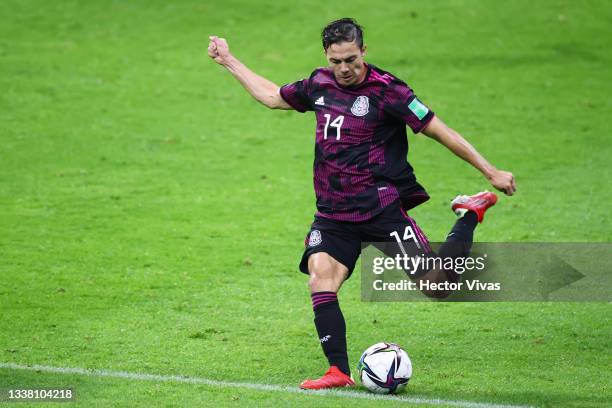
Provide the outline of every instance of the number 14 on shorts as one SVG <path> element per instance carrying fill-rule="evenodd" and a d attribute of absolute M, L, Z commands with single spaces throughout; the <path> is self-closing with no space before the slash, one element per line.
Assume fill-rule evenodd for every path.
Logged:
<path fill-rule="evenodd" d="M 411 226 L 406 226 L 404 230 L 402 239 L 400 239 L 400 234 L 396 231 L 391 232 L 389 235 L 395 238 L 403 254 L 404 255 L 408 255 L 407 254 L 403 245 L 403 242 L 409 241 L 409 240 L 413 241 L 418 249 L 422 249 L 421 245 L 418 239 L 414 230 Z"/>

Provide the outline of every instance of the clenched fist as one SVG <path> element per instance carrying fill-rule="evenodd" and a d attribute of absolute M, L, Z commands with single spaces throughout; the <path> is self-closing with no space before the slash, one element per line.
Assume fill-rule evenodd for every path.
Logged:
<path fill-rule="evenodd" d="M 210 36 L 209 39 L 210 41 L 208 47 L 208 55 L 217 63 L 222 65 L 227 62 L 227 61 L 230 56 L 229 47 L 226 40 L 224 38 L 220 38 L 216 36 Z"/>
<path fill-rule="evenodd" d="M 500 170 L 496 170 L 489 178 L 490 184 L 500 191 L 504 192 L 507 195 L 513 195 L 516 191 L 516 185 L 514 177 L 512 173 L 510 172 Z"/>

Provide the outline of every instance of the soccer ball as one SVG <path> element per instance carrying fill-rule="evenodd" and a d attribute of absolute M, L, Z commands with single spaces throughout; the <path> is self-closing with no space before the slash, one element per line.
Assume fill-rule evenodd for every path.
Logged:
<path fill-rule="evenodd" d="M 365 388 L 374 393 L 381 394 L 389 394 L 398 392 L 405 387 L 412 375 L 412 364 L 407 354 L 399 345 L 392 343 L 377 343 L 365 350 L 361 357 L 357 368 L 361 381 Z"/>

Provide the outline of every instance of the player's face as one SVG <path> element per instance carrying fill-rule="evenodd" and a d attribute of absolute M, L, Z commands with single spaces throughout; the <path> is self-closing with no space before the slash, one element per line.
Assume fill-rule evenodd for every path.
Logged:
<path fill-rule="evenodd" d="M 365 55 L 365 45 L 362 50 L 355 42 L 340 42 L 342 43 L 333 44 L 329 46 L 325 53 L 329 64 L 332 69 L 337 82 L 343 86 L 349 86 L 361 83 L 364 79 L 367 71 L 363 59 Z"/>

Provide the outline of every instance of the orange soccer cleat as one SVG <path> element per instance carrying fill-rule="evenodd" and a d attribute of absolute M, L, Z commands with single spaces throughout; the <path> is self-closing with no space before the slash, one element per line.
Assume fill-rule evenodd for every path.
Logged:
<path fill-rule="evenodd" d="M 343 387 L 347 387 L 355 385 L 355 383 L 351 377 L 344 373 L 339 369 L 335 366 L 331 366 L 325 374 L 321 378 L 314 380 L 309 379 L 304 381 L 300 384 L 300 388 L 305 389 L 316 390 L 321 389 Z"/>
<path fill-rule="evenodd" d="M 497 201 L 497 195 L 488 191 L 484 191 L 471 196 L 461 195 L 457 196 L 451 203 L 452 210 L 459 216 L 463 216 L 468 211 L 472 211 L 476 213 L 478 218 L 478 222 L 482 222 L 487 209 L 493 206 Z"/>

